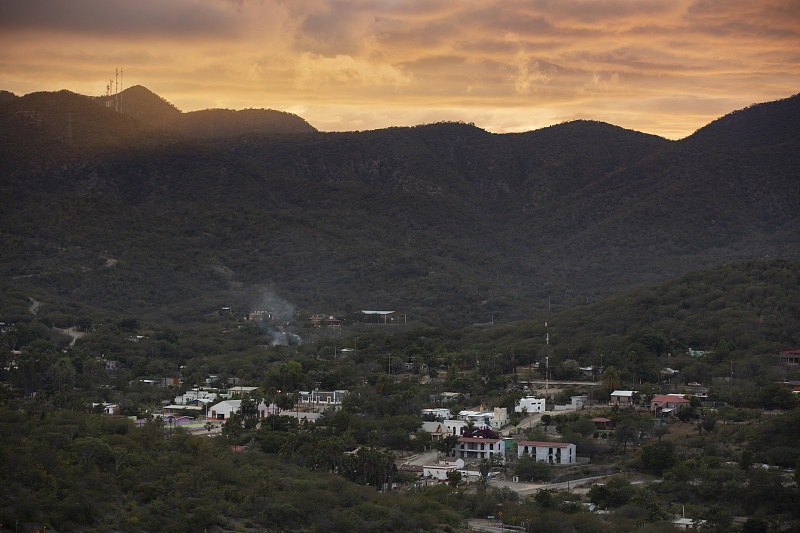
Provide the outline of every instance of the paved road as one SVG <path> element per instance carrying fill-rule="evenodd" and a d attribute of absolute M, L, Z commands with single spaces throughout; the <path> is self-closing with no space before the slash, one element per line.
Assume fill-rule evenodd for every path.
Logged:
<path fill-rule="evenodd" d="M 495 520 L 477 519 L 469 519 L 468 524 L 470 529 L 476 531 L 480 531 L 492 533 L 508 533 L 510 530 L 499 527 L 499 521 Z"/>
<path fill-rule="evenodd" d="M 500 488 L 508 488 L 516 492 L 521 495 L 526 495 L 535 493 L 542 489 L 559 490 L 587 490 L 584 488 L 578 488 L 582 485 L 611 476 L 607 475 L 601 475 L 571 480 L 566 482 L 552 483 L 547 484 L 518 482 L 498 480 L 489 480 L 489 486 Z"/>

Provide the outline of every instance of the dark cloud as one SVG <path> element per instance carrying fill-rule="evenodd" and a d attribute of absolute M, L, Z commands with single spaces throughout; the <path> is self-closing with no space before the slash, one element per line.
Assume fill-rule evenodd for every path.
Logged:
<path fill-rule="evenodd" d="M 169 36 L 206 35 L 232 33 L 235 29 L 235 4 L 228 2 L 205 2 L 198 0 L 104 0 L 100 1 L 94 0 L 3 0 L 0 4 L 0 28 L 6 30 L 37 30 L 53 32 L 76 33 L 86 35 L 116 35 L 122 37 L 134 35 L 146 37 L 157 35 Z"/>

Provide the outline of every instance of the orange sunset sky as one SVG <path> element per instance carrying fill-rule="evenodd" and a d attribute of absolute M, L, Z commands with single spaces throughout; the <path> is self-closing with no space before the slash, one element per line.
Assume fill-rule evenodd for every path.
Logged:
<path fill-rule="evenodd" d="M 496 133 L 525 131 L 579 118 L 597 120 L 674 139 L 683 138 L 719 116 L 754 103 L 780 99 L 800 92 L 800 0 L 293 0 L 0 0 L 0 88 L 19 94 L 66 89 L 86 95 L 103 95 L 117 68 L 123 68 L 122 88 L 141 84 L 185 111 L 212 108 L 271 108 L 296 113 L 322 131 L 362 130 L 444 121 L 465 121 Z"/>

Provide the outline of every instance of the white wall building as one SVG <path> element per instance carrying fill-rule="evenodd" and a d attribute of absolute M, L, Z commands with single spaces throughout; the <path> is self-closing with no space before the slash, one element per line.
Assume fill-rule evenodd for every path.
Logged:
<path fill-rule="evenodd" d="M 515 408 L 515 412 L 522 413 L 524 409 L 529 414 L 545 412 L 545 398 L 526 397 L 521 399 Z"/>
<path fill-rule="evenodd" d="M 423 465 L 423 476 L 435 479 L 441 481 L 447 481 L 447 477 L 450 471 L 463 469 L 464 465 L 464 460 L 460 458 L 454 458 L 450 457 L 435 464 L 427 465 Z"/>
<path fill-rule="evenodd" d="M 311 391 L 299 391 L 301 404 L 305 404 L 310 408 L 324 408 L 341 406 L 344 397 L 348 394 L 349 390 L 322 391 L 315 389 Z"/>
<path fill-rule="evenodd" d="M 517 450 L 518 458 L 526 454 L 536 458 L 537 461 L 543 461 L 552 464 L 573 464 L 577 461 L 575 444 L 569 443 L 539 442 L 537 441 L 519 441 Z"/>
<path fill-rule="evenodd" d="M 468 425 L 467 421 L 459 420 L 444 420 L 443 423 L 445 429 L 445 433 L 453 435 L 457 435 L 462 436 L 467 429 Z"/>
<path fill-rule="evenodd" d="M 218 394 L 218 392 L 200 389 L 189 389 L 182 395 L 175 397 L 174 404 L 179 405 L 186 405 L 202 403 L 204 401 L 209 402 L 215 400 Z"/>
<path fill-rule="evenodd" d="M 224 400 L 208 408 L 208 419 L 225 420 L 231 417 L 232 415 L 240 412 L 242 400 Z M 258 413 L 258 418 L 265 418 L 270 415 L 278 413 L 278 407 L 274 404 L 268 405 L 262 401 L 257 407 Z"/>
<path fill-rule="evenodd" d="M 488 459 L 494 456 L 498 456 L 504 463 L 505 459 L 505 441 L 501 439 L 488 439 L 469 437 L 460 437 L 455 449 L 455 456 L 468 459 Z"/>
<path fill-rule="evenodd" d="M 426 417 L 430 416 L 438 420 L 444 420 L 450 417 L 450 410 L 447 408 L 432 408 L 428 409 L 422 409 L 422 416 Z"/>
<path fill-rule="evenodd" d="M 492 414 L 491 423 L 491 427 L 494 429 L 498 429 L 502 427 L 507 424 L 509 419 L 507 412 L 507 408 L 495 407 Z"/>

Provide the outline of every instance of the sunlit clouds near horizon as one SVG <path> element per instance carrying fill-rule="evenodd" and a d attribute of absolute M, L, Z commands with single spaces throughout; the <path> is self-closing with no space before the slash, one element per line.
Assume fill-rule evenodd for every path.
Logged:
<path fill-rule="evenodd" d="M 750 104 L 784 98 L 800 92 L 800 0 L 611 0 L 459 1 L 265 0 L 40 0 L 3 0 L 0 4 L 0 88 L 19 94 L 66 89 L 88 95 L 101 95 L 119 67 L 123 69 L 122 88 L 141 84 L 185 111 L 212 108 L 273 108 L 298 114 L 322 131 L 362 130 L 443 121 L 465 121 L 496 133 L 526 131 L 576 119 L 598 120 L 673 139 L 682 138 L 720 116 Z"/>

